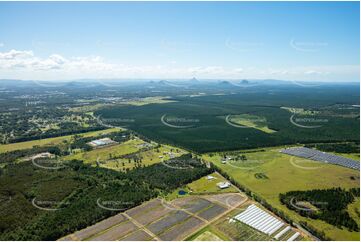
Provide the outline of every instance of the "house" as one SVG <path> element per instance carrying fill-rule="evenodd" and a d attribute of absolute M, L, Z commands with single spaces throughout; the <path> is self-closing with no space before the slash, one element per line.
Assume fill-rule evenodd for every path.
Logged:
<path fill-rule="evenodd" d="M 210 175 L 208 175 L 207 178 L 207 180 L 212 180 L 216 178 Z"/>
<path fill-rule="evenodd" d="M 230 187 L 231 184 L 228 182 L 221 182 L 217 183 L 217 185 L 220 189 L 224 189 Z"/>

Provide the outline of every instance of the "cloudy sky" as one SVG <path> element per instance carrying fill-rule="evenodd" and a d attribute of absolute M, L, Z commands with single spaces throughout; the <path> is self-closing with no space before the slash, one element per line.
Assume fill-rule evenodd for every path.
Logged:
<path fill-rule="evenodd" d="M 299 2 L 289 3 L 275 2 L 271 3 L 263 2 L 189 3 L 166 3 L 117 2 L 105 3 L 8 3 L 0 2 L 0 79 L 66 80 L 84 78 L 171 78 L 258 79 L 271 79 L 317 81 L 359 81 L 359 57 L 360 49 L 359 2 L 338 3 L 334 2 Z"/>

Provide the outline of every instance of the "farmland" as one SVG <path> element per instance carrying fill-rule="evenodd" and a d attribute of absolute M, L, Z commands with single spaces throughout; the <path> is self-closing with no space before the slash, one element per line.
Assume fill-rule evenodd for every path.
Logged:
<path fill-rule="evenodd" d="M 170 201 L 166 201 L 162 199 L 156 199 L 146 202 L 141 205 L 100 222 L 87 228 L 66 236 L 60 240 L 76 239 L 77 240 L 128 240 L 133 237 L 140 238 L 144 240 L 158 239 L 163 240 L 184 240 L 188 235 L 193 233 L 210 223 L 217 220 L 221 216 L 235 208 L 227 204 L 221 205 L 211 200 L 213 195 L 204 198 L 199 196 L 180 198 Z M 240 205 L 245 199 L 239 194 L 227 194 L 232 196 L 238 202 L 234 205 Z M 192 203 L 191 207 L 186 206 L 191 198 Z M 214 208 L 218 208 L 216 211 Z"/>
<path fill-rule="evenodd" d="M 245 153 L 247 160 L 238 162 L 230 161 L 225 164 L 220 163 L 224 154 L 216 153 L 203 155 L 202 158 L 212 162 L 231 177 L 257 195 L 264 199 L 274 207 L 282 211 L 295 221 L 305 221 L 313 226 L 325 232 L 326 236 L 335 239 L 347 238 L 351 240 L 359 237 L 359 232 L 351 232 L 346 229 L 341 229 L 321 221 L 302 217 L 282 205 L 279 199 L 279 194 L 296 190 L 304 190 L 341 187 L 347 189 L 355 187 L 359 187 L 359 173 L 358 171 L 334 165 L 321 163 L 300 158 L 295 158 L 278 152 L 282 147 L 275 147 L 273 148 L 267 148 L 260 151 Z M 269 179 L 260 179 L 254 174 L 261 173 L 266 175 Z M 352 179 L 352 177 L 357 177 L 357 179 Z"/>
<path fill-rule="evenodd" d="M 222 240 L 235 241 L 259 241 L 270 240 L 273 238 L 243 223 L 234 221 L 230 223 L 230 218 L 231 218 L 244 211 L 246 207 L 247 207 L 255 203 L 249 202 L 245 202 L 240 204 L 235 209 L 231 210 L 214 220 L 206 226 L 198 231 L 187 238 L 187 240 L 200 240 L 208 238 L 218 238 Z M 283 235 L 279 240 L 287 240 L 293 234 L 298 230 L 293 228 L 289 230 L 289 233 Z M 288 225 L 285 225 L 281 227 L 281 229 L 277 230 L 275 234 L 276 234 Z M 297 239 L 301 240 L 307 238 L 307 236 L 301 236 Z"/>

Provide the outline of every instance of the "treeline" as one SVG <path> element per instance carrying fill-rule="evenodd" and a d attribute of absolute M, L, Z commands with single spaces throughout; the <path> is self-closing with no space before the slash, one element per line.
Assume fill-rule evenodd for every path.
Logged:
<path fill-rule="evenodd" d="M 348 205 L 354 201 L 354 197 L 359 195 L 359 187 L 348 191 L 342 188 L 323 189 L 317 189 L 306 191 L 293 191 L 282 194 L 279 195 L 281 203 L 286 205 L 290 209 L 295 211 L 302 216 L 322 220 L 328 223 L 341 228 L 343 226 L 347 228 L 351 231 L 359 231 L 359 227 L 346 210 Z M 308 206 L 298 202 L 307 202 L 317 210 L 306 207 Z"/>
<path fill-rule="evenodd" d="M 44 152 L 48 152 L 55 155 L 65 155 L 66 153 L 56 146 L 44 146 L 40 147 L 34 147 L 30 149 L 17 150 L 13 151 L 9 151 L 4 153 L 0 153 L 0 164 L 8 164 L 12 163 L 18 159 L 26 157 L 32 155 Z"/>
<path fill-rule="evenodd" d="M 13 199 L 8 203 L 4 203 L 2 221 L 16 221 L 16 217 L 23 218 L 30 210 L 33 216 L 24 223 L 12 228 L 9 223 L 2 224 L 2 230 L 0 234 L 0 240 L 54 240 L 95 223 L 119 212 L 104 209 L 97 205 L 97 201 L 114 201 L 118 209 L 127 209 L 139 205 L 143 202 L 169 192 L 212 172 L 213 171 L 190 156 L 182 156 L 182 163 L 192 169 L 176 169 L 160 164 L 135 169 L 126 173 L 119 172 L 112 170 L 86 165 L 79 161 L 74 160 L 68 163 L 67 167 L 54 171 L 42 169 L 36 171 L 23 173 L 18 171 L 19 166 L 28 165 L 32 170 L 37 169 L 29 162 L 8 166 L 0 177 L 1 190 L 10 189 L 5 185 L 14 180 L 18 181 L 16 186 L 11 189 L 23 199 Z M 65 188 L 61 185 L 67 174 L 71 174 L 69 180 L 82 185 L 73 186 L 74 190 L 64 193 L 59 210 L 47 212 L 31 206 L 32 199 L 39 196 L 38 192 L 49 198 L 53 198 L 54 189 L 58 192 L 72 185 L 68 184 Z M 37 176 L 25 176 L 30 172 Z M 45 182 L 50 182 L 51 186 L 44 186 Z M 49 177 L 49 172 L 56 175 Z M 48 189 L 39 189 L 39 186 Z M 22 205 L 17 203 L 22 200 Z M 25 199 L 24 194 L 28 194 Z M 11 178 L 7 174 L 11 174 Z"/>
<path fill-rule="evenodd" d="M 358 153 L 360 152 L 360 148 L 358 144 L 357 143 L 353 143 L 349 142 L 351 143 L 328 143 L 308 144 L 304 146 L 310 148 L 315 148 L 322 151 L 327 152 L 347 153 Z"/>
<path fill-rule="evenodd" d="M 69 135 L 78 134 L 94 131 L 97 131 L 107 129 L 106 127 L 98 126 L 94 127 L 84 128 L 76 128 L 69 130 L 65 130 L 61 129 L 57 130 L 52 130 L 43 134 L 39 134 L 35 135 L 34 134 L 24 135 L 17 137 L 9 139 L 9 143 L 14 143 L 27 141 L 44 139 L 47 138 L 51 138 L 56 137 Z"/>

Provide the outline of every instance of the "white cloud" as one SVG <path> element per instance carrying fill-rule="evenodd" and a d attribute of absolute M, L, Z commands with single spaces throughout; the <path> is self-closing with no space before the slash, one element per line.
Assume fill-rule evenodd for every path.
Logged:
<path fill-rule="evenodd" d="M 10 60 L 21 59 L 25 59 L 33 57 L 34 55 L 32 51 L 18 51 L 13 49 L 8 52 L 0 52 L 0 59 Z"/>
<path fill-rule="evenodd" d="M 180 66 L 175 62 L 165 65 L 153 65 L 133 66 L 117 63 L 110 63 L 100 56 L 66 57 L 59 54 L 53 54 L 47 57 L 43 58 L 37 56 L 30 50 L 11 50 L 7 52 L 0 52 L 0 78 L 36 79 L 40 80 L 90 78 L 190 78 L 194 77 L 201 78 L 228 79 L 268 79 L 328 81 L 359 81 L 359 65 L 330 66 L 310 66 L 288 67 L 277 68 L 273 67 L 266 68 L 254 67 L 240 67 L 210 66 Z"/>

